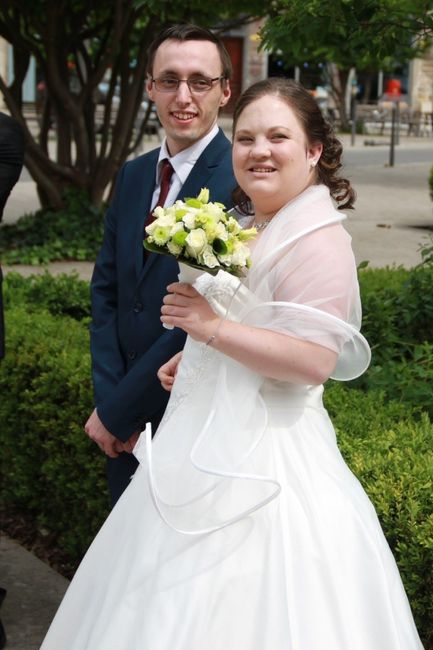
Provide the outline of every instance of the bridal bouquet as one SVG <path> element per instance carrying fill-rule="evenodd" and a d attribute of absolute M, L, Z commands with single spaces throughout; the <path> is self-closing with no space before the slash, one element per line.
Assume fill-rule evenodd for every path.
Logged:
<path fill-rule="evenodd" d="M 170 208 L 157 207 L 153 213 L 155 220 L 144 229 L 149 236 L 144 240 L 144 246 L 148 251 L 175 256 L 178 261 L 196 269 L 215 275 L 221 269 L 237 276 L 243 276 L 251 264 L 249 247 L 245 243 L 257 235 L 256 228 L 242 229 L 234 217 L 228 215 L 223 204 L 216 202 L 209 202 L 209 190 L 204 187 L 196 198 L 189 198 L 184 201 L 178 200 Z"/>

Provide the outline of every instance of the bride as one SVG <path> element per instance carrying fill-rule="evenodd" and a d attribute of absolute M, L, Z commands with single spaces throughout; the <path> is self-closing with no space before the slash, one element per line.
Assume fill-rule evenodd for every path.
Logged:
<path fill-rule="evenodd" d="M 355 195 L 348 181 L 337 176 L 342 150 L 313 99 L 299 84 L 279 78 L 256 83 L 241 96 L 234 114 L 233 165 L 239 185 L 239 211 L 246 224 L 256 226 L 259 233 L 252 250 L 253 264 L 245 283 L 221 271 L 215 278 L 204 273 L 194 285 L 170 284 L 162 309 L 161 322 L 184 329 L 189 335 L 180 363 L 178 354 L 159 373 L 164 387 L 171 391 L 169 405 L 153 442 L 150 432 L 143 432 L 134 452 L 141 464 L 131 483 L 92 544 L 68 590 L 42 646 L 42 650 L 414 650 L 422 648 L 397 569 L 371 503 L 339 453 L 333 428 L 322 402 L 323 384 L 329 377 L 345 381 L 361 374 L 369 364 L 369 346 L 359 332 L 361 313 L 355 263 L 341 213 L 331 201 L 351 209 Z"/>

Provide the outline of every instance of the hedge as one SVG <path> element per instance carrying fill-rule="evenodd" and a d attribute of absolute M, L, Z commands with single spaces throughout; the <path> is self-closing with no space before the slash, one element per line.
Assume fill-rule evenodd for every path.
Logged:
<path fill-rule="evenodd" d="M 360 280 L 363 309 L 363 323 L 362 330 L 369 342 L 372 349 L 372 364 L 364 376 L 349 385 L 365 390 L 382 389 L 388 398 L 401 400 L 420 412 L 427 411 L 433 419 L 433 401 L 431 397 L 431 388 L 433 382 L 433 261 L 427 254 L 425 262 L 410 270 L 401 268 L 393 269 L 364 269 L 360 274 Z M 429 249 L 423 250 L 428 254 Z"/>
<path fill-rule="evenodd" d="M 349 390 L 340 384 L 332 383 L 325 392 L 325 402 L 336 429 L 340 448 L 349 466 L 360 481 L 374 504 L 388 542 L 396 559 L 412 608 L 418 629 L 427 647 L 433 644 L 433 523 L 432 501 L 433 479 L 433 423 L 427 414 L 415 417 L 404 403 L 387 399 L 383 392 L 373 390 L 367 393 L 356 390 Z"/>
<path fill-rule="evenodd" d="M 104 218 L 103 213 L 104 209 L 99 210 L 90 204 L 84 193 L 72 191 L 67 194 L 65 209 L 58 211 L 45 209 L 23 216 L 15 224 L 1 224 L 0 229 L 0 255 L 4 264 L 29 264 L 33 265 L 44 264 L 57 260 L 82 260 L 94 261 L 102 243 Z"/>
<path fill-rule="evenodd" d="M 83 433 L 83 423 L 93 409 L 87 327 L 70 318 L 57 318 L 46 312 L 30 313 L 21 307 L 6 310 L 6 357 L 0 364 L 0 409 L 3 487 L 3 497 L 6 504 L 12 504 L 37 515 L 40 526 L 58 535 L 58 542 L 75 560 L 80 558 L 108 512 L 108 499 L 105 472 L 105 461 L 99 450 Z"/>
<path fill-rule="evenodd" d="M 25 306 L 27 311 L 38 312 L 44 309 L 53 315 L 66 315 L 80 321 L 90 319 L 90 291 L 88 282 L 80 279 L 76 272 L 54 276 L 47 271 L 41 274 L 24 277 L 20 273 L 10 272 L 5 278 L 3 290 L 3 301 L 6 309 L 21 305 Z"/>
<path fill-rule="evenodd" d="M 108 499 L 105 475 L 105 462 L 99 450 L 83 433 L 83 423 L 92 409 L 88 336 L 89 304 L 88 283 L 66 276 L 53 278 L 47 274 L 26 279 L 10 274 L 5 281 L 7 356 L 0 366 L 0 413 L 5 503 L 23 508 L 37 517 L 40 527 L 54 533 L 60 545 L 77 563 L 108 512 Z M 410 295 L 421 287 L 424 292 L 433 285 L 431 264 L 409 271 L 398 269 L 365 270 L 360 273 L 366 335 L 373 344 L 373 364 L 363 380 L 349 384 L 329 382 L 325 393 L 326 403 L 336 428 L 342 453 L 372 499 L 400 569 L 420 633 L 427 647 L 433 643 L 433 552 L 433 515 L 431 509 L 433 470 L 431 404 L 433 341 L 427 322 L 432 316 L 432 302 L 428 294 Z"/>

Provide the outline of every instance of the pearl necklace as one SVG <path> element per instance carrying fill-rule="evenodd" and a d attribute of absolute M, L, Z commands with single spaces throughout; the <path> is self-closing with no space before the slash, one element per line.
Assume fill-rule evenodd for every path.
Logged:
<path fill-rule="evenodd" d="M 269 219 L 261 222 L 257 222 L 254 220 L 251 226 L 252 227 L 256 228 L 259 232 L 265 229 L 269 224 L 272 220 L 273 216 Z"/>

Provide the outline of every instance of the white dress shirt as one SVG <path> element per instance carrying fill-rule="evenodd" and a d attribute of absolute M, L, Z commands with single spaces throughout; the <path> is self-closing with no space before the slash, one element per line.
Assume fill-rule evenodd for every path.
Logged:
<path fill-rule="evenodd" d="M 216 136 L 219 129 L 216 123 L 209 133 L 189 147 L 172 156 L 169 154 L 165 137 L 161 146 L 155 176 L 155 187 L 152 199 L 152 210 L 156 204 L 160 193 L 160 180 L 161 164 L 164 159 L 168 159 L 173 167 L 174 172 L 171 178 L 169 192 L 163 205 L 169 205 L 173 204 L 192 169 L 200 156 L 208 145 Z"/>

